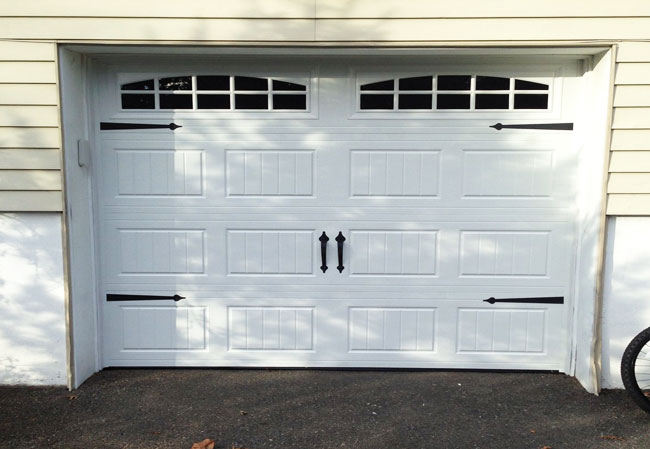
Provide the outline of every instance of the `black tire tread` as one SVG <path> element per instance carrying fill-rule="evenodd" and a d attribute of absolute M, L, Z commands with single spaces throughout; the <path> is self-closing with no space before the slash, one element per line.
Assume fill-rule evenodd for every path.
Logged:
<path fill-rule="evenodd" d="M 621 361 L 621 376 L 626 390 L 633 401 L 642 409 L 650 414 L 650 398 L 646 397 L 638 385 L 634 370 L 637 357 L 640 351 L 650 340 L 650 327 L 638 333 L 628 345 L 623 354 Z"/>

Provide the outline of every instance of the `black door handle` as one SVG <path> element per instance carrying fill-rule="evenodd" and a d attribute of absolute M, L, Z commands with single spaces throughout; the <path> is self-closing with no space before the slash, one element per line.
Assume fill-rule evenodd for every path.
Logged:
<path fill-rule="evenodd" d="M 344 242 L 346 239 L 343 235 L 341 230 L 335 239 L 337 241 L 338 263 L 337 269 L 341 274 L 344 269 L 343 262 L 343 246 Z"/>
<path fill-rule="evenodd" d="M 329 238 L 324 231 L 323 231 L 322 235 L 318 238 L 321 243 L 321 258 L 322 264 L 320 268 L 324 274 L 326 272 L 328 268 L 327 263 L 327 254 L 326 256 L 327 248 L 327 243 L 329 240 Z"/>

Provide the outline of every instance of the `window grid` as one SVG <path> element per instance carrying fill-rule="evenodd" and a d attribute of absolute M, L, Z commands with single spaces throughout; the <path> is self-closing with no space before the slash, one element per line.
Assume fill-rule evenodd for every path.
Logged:
<path fill-rule="evenodd" d="M 399 78 L 390 78 L 380 81 L 392 81 L 394 86 L 392 90 L 361 90 L 362 84 L 358 86 L 357 103 L 357 110 L 364 112 L 401 111 L 419 112 L 428 111 L 430 109 L 413 109 L 399 108 L 399 95 L 423 94 L 432 96 L 432 110 L 447 111 L 492 111 L 515 110 L 515 95 L 536 95 L 543 94 L 550 98 L 550 89 L 541 90 L 515 89 L 515 82 L 516 78 L 509 78 L 509 89 L 489 90 L 484 89 L 478 90 L 476 87 L 476 78 L 483 75 L 471 75 L 470 85 L 470 89 L 462 90 L 438 90 L 438 76 L 432 75 L 432 90 L 399 90 Z M 482 109 L 476 109 L 476 94 L 481 95 L 508 95 L 508 108 Z M 390 95 L 392 94 L 393 98 L 393 109 L 383 109 L 361 108 L 361 95 Z M 446 108 L 438 109 L 438 95 L 448 95 L 469 95 L 470 101 L 469 108 L 449 109 Z M 540 108 L 527 109 L 521 108 L 516 110 L 521 111 L 532 110 L 530 111 L 549 109 L 549 103 L 544 109 Z M 366 84 L 374 84 L 379 81 L 374 81 Z"/>
<path fill-rule="evenodd" d="M 191 89 L 183 90 L 169 90 L 161 89 L 159 84 L 161 79 L 184 77 L 184 76 L 166 76 L 153 78 L 154 89 L 128 90 L 124 90 L 120 89 L 120 97 L 125 94 L 152 95 L 154 98 L 154 109 L 148 108 L 126 108 L 122 106 L 122 110 L 134 111 L 151 110 L 174 111 L 213 111 L 217 112 L 224 111 L 251 111 L 255 112 L 270 111 L 280 111 L 284 112 L 299 111 L 307 111 L 309 102 L 309 89 L 307 85 L 300 84 L 305 90 L 285 90 L 273 88 L 273 78 L 258 78 L 266 80 L 267 90 L 239 90 L 235 89 L 235 76 L 229 76 L 229 90 L 199 90 L 198 85 L 197 76 L 205 76 L 199 75 L 188 76 L 191 80 Z M 161 95 L 187 95 L 192 97 L 192 108 L 183 108 L 175 109 L 161 108 L 160 103 Z M 274 109 L 273 100 L 275 94 L 282 95 L 305 96 L 305 108 L 295 108 Z M 229 95 L 229 108 L 223 108 L 211 109 L 198 107 L 198 97 L 201 95 Z M 267 108 L 236 108 L 236 95 L 267 95 Z M 124 85 L 133 83 L 133 82 L 122 84 Z"/>

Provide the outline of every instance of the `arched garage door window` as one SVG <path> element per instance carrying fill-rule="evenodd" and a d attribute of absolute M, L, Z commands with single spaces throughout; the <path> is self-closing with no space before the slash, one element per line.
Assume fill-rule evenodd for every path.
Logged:
<path fill-rule="evenodd" d="M 390 79 L 360 85 L 358 95 L 359 100 L 358 105 L 360 111 L 464 110 L 547 110 L 549 106 L 549 85 L 525 80 L 503 77 L 472 75 L 429 75 L 423 76 Z"/>
<path fill-rule="evenodd" d="M 121 106 L 123 110 L 191 110 L 196 109 L 222 111 L 242 110 L 267 111 L 307 111 L 307 86 L 298 83 L 269 78 L 242 76 L 214 75 L 199 75 L 197 76 L 179 76 L 155 78 L 122 84 L 120 88 L 121 92 Z"/>

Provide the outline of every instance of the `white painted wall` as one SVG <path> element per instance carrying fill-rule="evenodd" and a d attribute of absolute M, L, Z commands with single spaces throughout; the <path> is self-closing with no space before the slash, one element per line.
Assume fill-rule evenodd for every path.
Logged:
<path fill-rule="evenodd" d="M 623 351 L 632 338 L 640 331 L 650 326 L 650 217 L 611 217 L 608 223 L 608 228 L 604 285 L 602 364 L 602 388 L 623 388 L 620 376 L 620 362 Z"/>
<path fill-rule="evenodd" d="M 61 213 L 5 213 L 0 216 L 0 384 L 65 385 L 67 380 L 65 315 L 64 310 L 64 285 Z"/>

